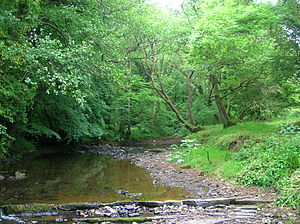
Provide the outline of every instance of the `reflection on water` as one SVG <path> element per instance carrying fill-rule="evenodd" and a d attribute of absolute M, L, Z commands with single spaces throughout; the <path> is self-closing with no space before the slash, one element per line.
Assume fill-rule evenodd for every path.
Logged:
<path fill-rule="evenodd" d="M 0 180 L 0 203 L 26 203 L 33 202 L 57 204 L 75 202 L 109 202 L 121 200 L 131 200 L 124 195 L 117 194 L 115 190 L 124 190 L 134 193 L 143 193 L 140 200 L 155 200 L 182 199 L 182 195 L 188 195 L 185 191 L 181 189 L 171 188 L 155 185 L 148 172 L 141 168 L 131 164 L 129 161 L 119 161 L 107 156 L 91 154 L 53 154 L 49 155 L 44 155 L 38 158 L 33 159 L 23 164 L 19 164 L 9 168 L 8 172 L 13 174 L 18 171 L 26 173 L 26 178 L 22 179 L 8 179 Z"/>

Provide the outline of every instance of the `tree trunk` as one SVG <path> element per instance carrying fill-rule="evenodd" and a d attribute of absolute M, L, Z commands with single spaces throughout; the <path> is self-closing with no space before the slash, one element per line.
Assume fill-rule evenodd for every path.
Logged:
<path fill-rule="evenodd" d="M 193 133 L 197 132 L 205 129 L 202 127 L 196 126 L 190 123 L 186 120 L 184 118 L 181 114 L 168 96 L 165 92 L 159 75 L 156 76 L 158 76 L 159 84 L 161 88 L 159 89 L 156 85 L 154 78 L 152 74 L 149 74 L 149 76 L 151 80 L 152 86 L 153 88 L 165 102 L 171 109 L 175 114 L 177 118 L 187 129 Z"/>
<path fill-rule="evenodd" d="M 213 90 L 215 101 L 217 106 L 221 121 L 223 123 L 223 127 L 226 128 L 235 125 L 236 123 L 231 121 L 231 120 L 223 104 L 220 94 L 218 85 L 219 85 L 218 81 L 216 76 L 212 76 L 211 81 L 213 86 Z"/>
<path fill-rule="evenodd" d="M 193 73 L 187 75 L 187 83 L 186 87 L 188 94 L 188 100 L 187 104 L 188 108 L 186 109 L 188 109 L 188 113 L 189 119 L 191 123 L 191 124 L 195 126 L 196 124 L 196 122 L 193 116 L 192 108 L 192 104 L 193 98 L 194 90 L 192 86 L 192 77 Z"/>

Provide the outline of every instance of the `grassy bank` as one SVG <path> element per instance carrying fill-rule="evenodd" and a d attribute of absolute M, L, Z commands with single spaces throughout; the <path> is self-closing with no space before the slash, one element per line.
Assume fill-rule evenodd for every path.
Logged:
<path fill-rule="evenodd" d="M 235 126 L 223 129 L 221 125 L 209 126 L 203 131 L 190 135 L 174 152 L 167 160 L 180 163 L 184 166 L 191 166 L 211 175 L 214 175 L 229 179 L 240 184 L 251 185 L 256 185 L 266 187 L 275 186 L 281 194 L 281 198 L 277 199 L 279 204 L 287 204 L 300 209 L 300 112 L 295 112 L 286 117 L 266 122 L 249 122 L 239 123 Z"/>

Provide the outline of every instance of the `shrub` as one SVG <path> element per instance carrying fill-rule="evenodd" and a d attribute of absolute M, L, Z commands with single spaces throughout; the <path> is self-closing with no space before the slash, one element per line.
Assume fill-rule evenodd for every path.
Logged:
<path fill-rule="evenodd" d="M 254 153 L 249 155 L 247 161 L 251 161 L 248 165 L 247 164 L 238 179 L 239 182 L 248 185 L 271 186 L 275 186 L 282 179 L 294 172 L 298 168 L 300 167 L 300 144 L 299 146 L 300 135 L 295 135 L 290 136 L 284 135 L 274 135 L 272 136 L 264 142 L 257 144 L 253 150 L 250 152 Z"/>

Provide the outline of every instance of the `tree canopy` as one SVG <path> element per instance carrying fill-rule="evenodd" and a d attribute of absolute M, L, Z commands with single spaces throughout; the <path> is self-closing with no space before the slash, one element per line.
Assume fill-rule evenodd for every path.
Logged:
<path fill-rule="evenodd" d="M 243 120 L 262 120 L 277 116 L 286 108 L 295 107 L 299 101 L 299 4 L 297 0 L 279 2 L 275 5 L 250 1 L 227 0 L 223 1 L 190 0 L 184 2 L 180 10 L 165 12 L 146 1 L 138 0 L 49 0 L 45 1 L 33 0 L 3 0 L 0 4 L 0 138 L 0 151 L 2 155 L 17 155 L 33 149 L 33 143 L 61 142 L 65 143 L 110 140 L 120 141 L 135 138 L 183 135 L 189 131 L 194 132 L 205 129 L 208 124 L 223 123 L 224 128 Z"/>

